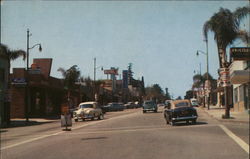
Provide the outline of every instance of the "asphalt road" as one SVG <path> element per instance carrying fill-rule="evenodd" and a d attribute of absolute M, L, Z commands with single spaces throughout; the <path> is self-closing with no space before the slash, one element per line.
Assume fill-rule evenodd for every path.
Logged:
<path fill-rule="evenodd" d="M 225 123 L 221 123 L 210 117 L 201 110 L 198 110 L 199 117 L 196 125 L 188 125 L 181 123 L 175 126 L 166 125 L 162 113 L 149 113 L 143 114 L 141 109 L 134 109 L 121 112 L 108 113 L 104 120 L 73 123 L 72 131 L 63 132 L 59 126 L 59 121 L 49 123 L 41 125 L 29 127 L 24 131 L 17 133 L 24 128 L 18 128 L 10 129 L 2 133 L 1 144 L 1 159 L 68 159 L 122 159 L 183 159 L 249 159 L 249 153 L 246 149 L 249 144 L 249 127 L 247 124 Z"/>

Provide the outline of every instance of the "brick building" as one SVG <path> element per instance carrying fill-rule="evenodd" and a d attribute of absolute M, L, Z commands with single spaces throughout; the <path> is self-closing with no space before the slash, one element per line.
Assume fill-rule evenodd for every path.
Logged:
<path fill-rule="evenodd" d="M 52 63 L 52 58 L 45 58 L 43 59 L 34 59 L 31 67 L 28 72 L 23 68 L 13 68 L 13 74 L 11 74 L 12 83 L 11 88 L 11 95 L 12 93 L 11 102 L 11 118 L 24 118 L 27 112 L 28 117 L 43 117 L 50 116 L 59 115 L 61 110 L 61 104 L 65 97 L 66 91 L 64 88 L 62 80 L 51 76 L 50 75 Z M 72 100 L 77 102 L 77 97 Z"/>

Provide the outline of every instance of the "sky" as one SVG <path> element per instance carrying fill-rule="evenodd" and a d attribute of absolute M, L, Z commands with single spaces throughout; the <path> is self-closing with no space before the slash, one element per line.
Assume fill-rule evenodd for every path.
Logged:
<path fill-rule="evenodd" d="M 214 13 L 218 12 L 220 7 L 227 8 L 233 11 L 238 7 L 249 5 L 249 1 L 131 1 L 66 1 L 11 1 L 5 0 L 1 2 L 1 43 L 5 44 L 11 49 L 21 49 L 26 50 L 27 44 L 27 28 L 32 35 L 30 38 L 30 47 L 41 42 L 43 51 L 39 52 L 38 48 L 30 49 L 30 64 L 33 58 L 53 58 L 51 76 L 55 77 L 62 78 L 62 74 L 56 70 L 61 67 L 67 69 L 74 65 L 79 67 L 82 76 L 86 77 L 90 76 L 93 80 L 94 74 L 94 58 L 96 58 L 96 67 L 107 69 L 114 67 L 119 68 L 119 73 L 127 69 L 128 63 L 132 63 L 132 69 L 134 73 L 134 78 L 139 80 L 143 76 L 145 81 L 145 85 L 148 86 L 155 84 L 159 84 L 164 91 L 167 87 L 172 97 L 184 96 L 186 91 L 191 89 L 193 81 L 191 80 L 195 72 L 200 72 L 200 64 L 202 74 L 206 72 L 206 56 L 202 54 L 196 56 L 197 49 L 206 52 L 206 44 L 203 37 L 202 30 L 204 24 Z M 209 72 L 214 78 L 218 78 L 217 71 L 219 67 L 217 49 L 213 33 L 209 33 L 208 40 Z M 12 68 L 21 67 L 26 67 L 26 62 L 20 58 L 11 63 Z M 101 69 L 97 69 L 96 76 L 97 79 L 105 79 L 106 77 Z M 243 29 L 247 29 L 250 23 L 245 19 Z M 236 46 L 242 46 L 241 42 L 233 45 Z"/>

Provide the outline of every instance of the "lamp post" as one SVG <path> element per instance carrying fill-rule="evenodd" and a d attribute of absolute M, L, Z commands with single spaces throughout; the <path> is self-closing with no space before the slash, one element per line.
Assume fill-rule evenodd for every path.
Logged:
<path fill-rule="evenodd" d="M 98 97 L 96 90 L 96 82 L 95 84 L 96 78 L 96 71 L 98 68 L 102 68 L 100 69 L 103 70 L 103 67 L 102 66 L 96 67 L 96 58 L 94 58 L 94 98 L 96 102 Z"/>
<path fill-rule="evenodd" d="M 196 55 L 199 56 L 199 53 L 203 53 L 201 54 L 206 55 L 206 62 L 207 72 L 206 76 L 207 82 L 207 87 L 209 85 L 208 80 L 209 82 L 209 75 L 208 77 L 209 72 L 209 68 L 208 55 L 208 42 L 209 41 L 205 40 L 206 44 L 206 53 L 200 50 L 197 50 L 197 51 Z M 210 110 L 209 105 L 208 101 L 209 102 L 208 96 L 209 98 L 209 94 L 205 95 L 206 99 L 207 97 L 207 102 L 208 106 L 207 107 L 209 111 L 209 108 Z"/>
<path fill-rule="evenodd" d="M 25 93 L 26 91 L 26 101 L 25 110 L 25 114 L 26 122 L 30 121 L 29 120 L 29 113 L 28 115 L 29 111 L 29 82 L 28 77 L 29 77 L 28 73 L 29 69 L 29 50 L 33 49 L 34 47 L 39 46 L 39 50 L 41 53 L 42 49 L 41 45 L 40 43 L 36 44 L 31 47 L 29 47 L 29 39 L 31 35 L 32 37 L 32 35 L 29 30 L 28 28 L 27 31 L 27 63 L 26 67 L 27 75 L 26 81 L 27 80 L 26 88 Z"/>

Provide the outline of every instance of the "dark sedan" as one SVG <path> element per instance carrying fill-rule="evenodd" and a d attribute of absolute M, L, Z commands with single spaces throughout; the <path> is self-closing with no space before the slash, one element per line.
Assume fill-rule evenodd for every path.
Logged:
<path fill-rule="evenodd" d="M 103 110 L 104 108 L 105 112 L 118 111 L 123 111 L 124 110 L 124 106 L 122 104 L 118 103 L 109 103 L 109 104 L 103 107 Z"/>
<path fill-rule="evenodd" d="M 171 103 L 167 104 L 169 105 L 164 108 L 166 108 L 164 111 L 164 117 L 166 121 L 167 124 L 175 125 L 176 122 L 186 121 L 186 123 L 189 123 L 190 120 L 193 123 L 191 124 L 196 124 L 196 119 L 197 121 L 198 115 L 196 109 L 192 107 L 189 100 L 174 100 L 176 101 L 171 101 Z"/>

